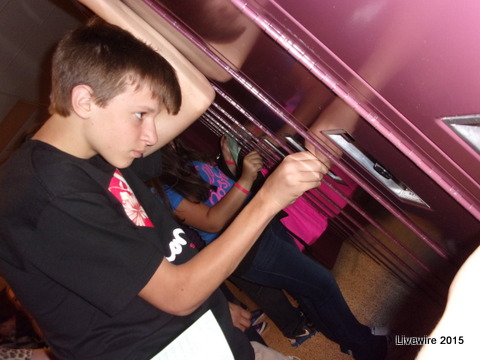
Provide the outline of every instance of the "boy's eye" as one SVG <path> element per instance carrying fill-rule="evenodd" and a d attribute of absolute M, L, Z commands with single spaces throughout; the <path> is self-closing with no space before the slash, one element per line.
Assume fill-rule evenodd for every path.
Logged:
<path fill-rule="evenodd" d="M 135 114 L 135 115 L 138 119 L 142 120 L 145 114 L 145 112 L 138 112 L 136 113 Z"/>

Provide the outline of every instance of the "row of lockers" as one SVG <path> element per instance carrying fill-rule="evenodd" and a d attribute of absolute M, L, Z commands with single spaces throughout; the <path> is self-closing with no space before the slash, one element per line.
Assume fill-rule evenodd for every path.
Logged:
<path fill-rule="evenodd" d="M 428 0 L 376 2 L 365 0 L 355 2 L 271 0 L 228 0 L 213 2 L 154 0 L 108 2 L 81 0 L 111 21 L 123 16 L 143 22 L 166 38 L 208 79 L 215 92 L 215 100 L 201 118 L 185 135 L 196 146 L 206 151 L 217 151 L 217 138 L 227 134 L 240 144 L 242 154 L 255 149 L 261 153 L 267 167 L 272 168 L 288 153 L 314 147 L 332 162 L 331 172 L 321 187 L 303 196 L 321 217 L 328 219 L 328 228 L 311 249 L 327 266 L 332 266 L 340 244 L 349 241 L 389 269 L 405 282 L 420 287 L 434 297 L 445 295 L 450 280 L 462 262 L 479 243 L 480 238 L 479 104 L 476 97 L 480 89 L 480 73 L 476 67 L 480 59 L 480 47 L 474 38 L 478 31 L 479 4 L 474 0 L 465 1 L 461 7 L 446 1 L 432 2 Z"/>

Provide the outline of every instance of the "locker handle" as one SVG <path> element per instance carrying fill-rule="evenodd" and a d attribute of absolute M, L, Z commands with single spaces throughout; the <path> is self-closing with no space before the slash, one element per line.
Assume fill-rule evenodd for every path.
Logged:
<path fill-rule="evenodd" d="M 413 191 L 402 182 L 395 178 L 390 172 L 364 152 L 355 145 L 353 137 L 340 128 L 336 130 L 324 130 L 323 133 L 341 149 L 374 177 L 393 194 L 402 200 L 408 202 L 428 208 L 431 207 Z"/>
<path fill-rule="evenodd" d="M 373 166 L 373 168 L 375 171 L 386 179 L 389 180 L 393 178 L 391 174 L 381 165 L 380 164 L 375 162 Z"/>

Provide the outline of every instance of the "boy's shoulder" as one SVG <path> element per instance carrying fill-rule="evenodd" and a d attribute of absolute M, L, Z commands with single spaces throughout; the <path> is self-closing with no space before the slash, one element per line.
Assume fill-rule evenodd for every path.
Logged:
<path fill-rule="evenodd" d="M 0 179 L 0 184 L 5 182 L 10 183 L 10 186 L 17 186 L 17 184 L 31 184 L 35 183 L 53 192 L 76 191 L 83 189 L 91 183 L 89 180 L 102 184 L 108 184 L 114 171 L 113 167 L 101 159 L 91 159 L 87 160 L 77 158 L 59 150 L 52 146 L 43 142 L 34 140 L 28 140 L 2 165 Z"/>

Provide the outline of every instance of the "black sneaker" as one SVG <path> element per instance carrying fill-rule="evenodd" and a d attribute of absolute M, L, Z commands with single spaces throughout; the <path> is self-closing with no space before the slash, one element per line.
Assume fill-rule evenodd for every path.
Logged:
<path fill-rule="evenodd" d="M 302 333 L 301 333 L 293 338 L 289 338 L 289 339 L 291 346 L 296 347 L 300 345 L 307 340 L 313 336 L 317 333 L 317 331 L 307 326 L 306 325 L 303 329 Z"/>
<path fill-rule="evenodd" d="M 387 356 L 389 346 L 391 342 L 392 335 L 375 335 L 369 342 L 369 346 L 368 350 L 364 348 L 361 352 L 351 351 L 347 352 L 353 356 L 355 360 L 384 360 Z"/>
<path fill-rule="evenodd" d="M 266 316 L 266 315 L 263 310 L 259 309 L 258 309 L 251 312 L 251 325 L 254 326 L 258 324 L 264 320 Z"/>
<path fill-rule="evenodd" d="M 259 335 L 262 335 L 266 330 L 268 326 L 267 322 L 261 322 L 254 325 L 253 326 L 255 330 L 256 330 Z"/>

